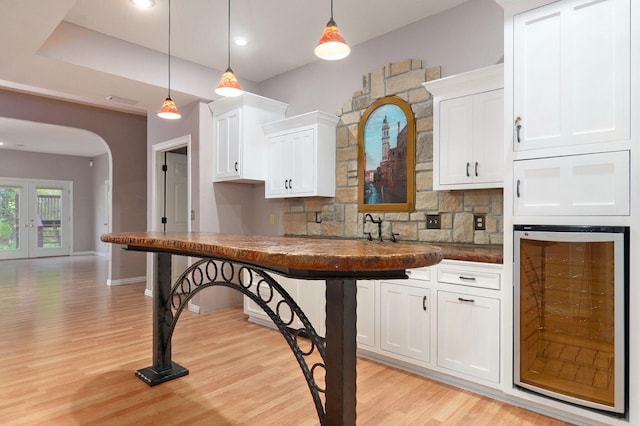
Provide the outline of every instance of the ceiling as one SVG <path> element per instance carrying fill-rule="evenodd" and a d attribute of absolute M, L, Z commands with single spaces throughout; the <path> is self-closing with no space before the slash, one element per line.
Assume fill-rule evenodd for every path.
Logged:
<path fill-rule="evenodd" d="M 0 87 L 35 92 L 125 111 L 143 113 L 157 109 L 167 93 L 168 0 L 155 0 L 157 6 L 148 10 L 137 9 L 127 0 L 0 0 L 0 38 L 12 41 L 0 43 Z M 312 51 L 330 16 L 330 0 L 232 0 L 231 5 L 231 38 L 244 37 L 249 41 L 245 47 L 231 45 L 231 66 L 243 84 L 252 85 L 317 60 Z M 172 0 L 171 6 L 171 94 L 178 105 L 197 100 L 214 100 L 213 89 L 221 73 L 227 66 L 227 2 L 223 0 Z M 381 0 L 335 0 L 334 17 L 349 45 L 354 46 L 467 1 L 463 0 L 403 0 L 391 3 Z M 0 141 L 21 130 L 21 148 L 6 138 L 4 148 L 25 149 L 30 144 L 27 127 L 17 124 L 12 132 L 0 132 Z M 0 124 L 4 127 L 10 124 L 5 118 Z M 38 131 L 32 137 L 42 137 Z"/>

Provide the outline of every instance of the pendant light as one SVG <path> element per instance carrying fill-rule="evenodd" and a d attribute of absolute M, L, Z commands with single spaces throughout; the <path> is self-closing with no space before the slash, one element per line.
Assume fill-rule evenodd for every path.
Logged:
<path fill-rule="evenodd" d="M 159 112 L 157 113 L 158 117 L 165 119 L 177 119 L 181 118 L 181 116 L 174 101 L 171 98 L 171 0 L 168 0 L 168 9 L 169 7 L 168 18 L 168 95 L 163 103 L 161 108 Z"/>
<path fill-rule="evenodd" d="M 314 51 L 319 58 L 327 60 L 337 60 L 342 59 L 349 55 L 350 49 L 342 35 L 333 18 L 333 0 L 331 0 L 331 16 L 319 41 Z"/>
<path fill-rule="evenodd" d="M 223 74 L 215 90 L 215 93 L 221 96 L 228 97 L 240 96 L 242 93 L 239 83 L 230 66 L 230 36 L 231 14 L 230 8 L 231 4 L 231 0 L 228 0 L 228 44 L 228 66 L 226 70 Z"/>

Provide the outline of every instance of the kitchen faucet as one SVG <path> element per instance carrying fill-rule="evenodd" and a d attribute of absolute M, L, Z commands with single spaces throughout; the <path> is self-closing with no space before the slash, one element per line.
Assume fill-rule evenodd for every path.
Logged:
<path fill-rule="evenodd" d="M 363 228 L 366 224 L 368 218 L 371 223 L 374 223 L 378 225 L 378 241 L 383 241 L 382 236 L 382 218 L 380 217 L 376 220 L 375 221 L 370 213 L 366 213 L 363 218 Z M 364 234 L 369 234 L 369 238 L 370 237 L 370 233 L 366 233 Z"/>

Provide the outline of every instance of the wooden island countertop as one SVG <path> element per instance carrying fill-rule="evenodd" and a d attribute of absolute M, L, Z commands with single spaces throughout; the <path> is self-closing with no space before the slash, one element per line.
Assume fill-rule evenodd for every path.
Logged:
<path fill-rule="evenodd" d="M 333 276 L 342 274 L 350 276 L 367 271 L 371 273 L 389 271 L 396 271 L 438 264 L 443 258 L 443 251 L 438 247 L 426 244 L 381 242 L 350 239 L 325 239 L 272 236 L 239 235 L 210 233 L 123 232 L 101 235 L 101 241 L 110 243 L 125 245 L 132 248 L 150 251 L 173 253 L 201 257 L 208 257 L 228 259 L 261 266 L 274 271 L 286 274 L 300 275 L 302 271 L 309 271 L 305 276 L 319 277 L 327 273 Z"/>

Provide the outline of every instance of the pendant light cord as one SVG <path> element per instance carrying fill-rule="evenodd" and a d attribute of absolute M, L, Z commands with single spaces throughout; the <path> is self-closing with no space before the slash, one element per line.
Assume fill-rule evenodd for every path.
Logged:
<path fill-rule="evenodd" d="M 330 22 L 334 20 L 333 15 L 333 0 L 331 0 L 330 4 L 331 6 Z"/>
<path fill-rule="evenodd" d="M 231 5 L 231 0 L 228 0 L 228 67 L 229 71 L 231 69 L 230 64 L 230 23 L 231 19 L 230 15 L 231 15 L 230 9 Z"/>
<path fill-rule="evenodd" d="M 171 98 L 171 0 L 168 0 L 168 56 L 168 97 Z"/>

